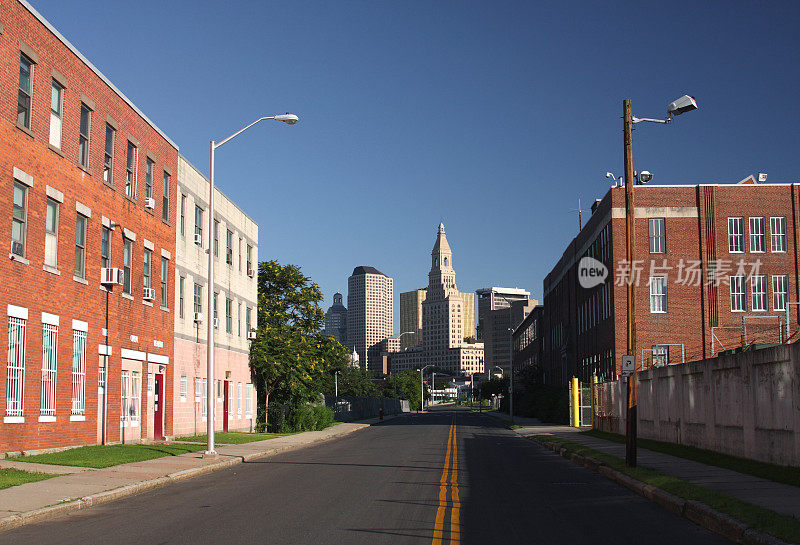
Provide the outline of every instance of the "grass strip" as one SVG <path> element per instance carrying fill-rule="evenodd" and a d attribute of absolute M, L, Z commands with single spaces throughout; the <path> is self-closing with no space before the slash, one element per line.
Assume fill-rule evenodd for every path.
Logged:
<path fill-rule="evenodd" d="M 642 448 L 702 463 L 794 486 L 800 487 L 800 467 L 783 466 L 733 456 L 709 450 L 667 442 L 637 438 L 637 445 Z M 622 444 L 626 443 L 623 435 L 595 430 L 580 433 L 590 436 Z"/>
<path fill-rule="evenodd" d="M 616 470 L 645 483 L 652 485 L 687 500 L 699 501 L 744 523 L 751 527 L 791 543 L 800 543 L 800 521 L 792 517 L 779 514 L 770 510 L 707 488 L 701 487 L 647 468 L 638 467 L 632 468 L 626 467 L 624 459 L 602 452 L 568 440 L 549 435 L 537 435 L 531 437 L 546 442 L 557 443 L 566 448 L 568 454 L 575 453 L 579 455 L 591 457 Z"/>
<path fill-rule="evenodd" d="M 0 468 L 0 489 L 3 489 L 23 484 L 30 482 L 34 482 L 48 479 L 60 475 L 54 474 L 38 473 L 34 473 L 12 468 Z"/>
<path fill-rule="evenodd" d="M 204 449 L 205 445 L 181 444 L 133 444 L 129 445 L 96 445 L 80 447 L 57 452 L 34 455 L 11 457 L 7 459 L 18 461 L 69 466 L 99 468 L 103 468 L 126 463 L 142 461 L 168 456 L 175 456 Z"/>
<path fill-rule="evenodd" d="M 215 432 L 215 443 L 220 444 L 240 444 L 270 439 L 289 434 L 257 433 Z M 181 441 L 207 443 L 207 435 L 202 435 L 186 436 L 175 439 Z"/>

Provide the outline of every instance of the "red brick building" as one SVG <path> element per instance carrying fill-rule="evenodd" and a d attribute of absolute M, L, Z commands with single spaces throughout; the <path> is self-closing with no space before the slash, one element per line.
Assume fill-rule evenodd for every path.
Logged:
<path fill-rule="evenodd" d="M 0 267 L 0 337 L 8 355 L 0 361 L 0 398 L 4 417 L 0 423 L 0 452 L 97 443 L 103 432 L 104 397 L 108 442 L 147 439 L 171 434 L 171 423 L 157 400 L 172 400 L 173 371 L 174 305 L 175 202 L 178 149 L 144 114 L 25 1 L 0 0 L 0 195 L 5 207 L 4 220 L 0 220 L 0 239 L 6 245 Z M 123 269 L 123 285 L 114 285 L 110 294 L 101 282 L 101 268 Z M 104 361 L 108 358 L 107 388 L 103 391 Z"/>
<path fill-rule="evenodd" d="M 693 186 L 639 185 L 634 189 L 635 223 L 635 256 L 633 268 L 626 262 L 625 201 L 624 188 L 613 188 L 592 207 L 592 215 L 544 281 L 543 349 L 542 366 L 547 381 L 563 385 L 571 375 L 587 380 L 593 373 L 606 380 L 616 378 L 627 343 L 627 280 L 635 285 L 636 358 L 640 367 L 702 359 L 717 352 L 753 344 L 785 341 L 787 305 L 790 311 L 790 329 L 794 335 L 798 330 L 798 299 L 797 227 L 800 217 L 797 184 L 761 184 L 750 177 L 737 184 L 705 184 Z M 581 259 L 591 256 L 607 267 L 608 278 L 588 288 L 581 286 Z"/>

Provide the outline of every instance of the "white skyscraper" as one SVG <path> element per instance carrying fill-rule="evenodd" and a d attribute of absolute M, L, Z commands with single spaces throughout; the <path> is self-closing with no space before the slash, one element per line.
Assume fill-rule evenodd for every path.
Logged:
<path fill-rule="evenodd" d="M 379 372 L 382 368 L 381 342 L 393 334 L 393 280 L 372 266 L 357 266 L 348 280 L 347 331 L 347 344 L 356 348 L 362 367 Z"/>

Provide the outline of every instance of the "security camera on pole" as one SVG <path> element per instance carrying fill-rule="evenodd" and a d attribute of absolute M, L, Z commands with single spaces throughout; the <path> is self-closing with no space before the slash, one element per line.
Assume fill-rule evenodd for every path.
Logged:
<path fill-rule="evenodd" d="M 629 269 L 629 276 L 627 283 L 627 354 L 623 358 L 622 375 L 627 377 L 626 396 L 627 400 L 626 423 L 626 466 L 633 467 L 637 466 L 637 450 L 636 446 L 637 430 L 637 417 L 636 364 L 635 360 L 636 344 L 635 309 L 634 287 L 632 277 L 634 258 L 634 177 L 632 153 L 632 125 L 641 122 L 650 122 L 668 124 L 673 117 L 698 108 L 696 100 L 687 94 L 668 105 L 668 115 L 666 119 L 638 118 L 632 115 L 630 99 L 623 99 L 624 139 L 624 177 L 626 210 L 626 257 Z M 642 171 L 638 178 L 638 183 L 648 183 L 653 177 L 649 171 Z"/>

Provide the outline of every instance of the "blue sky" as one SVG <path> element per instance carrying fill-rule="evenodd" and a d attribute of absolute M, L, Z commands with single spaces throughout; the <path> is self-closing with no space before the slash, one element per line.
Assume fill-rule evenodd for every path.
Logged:
<path fill-rule="evenodd" d="M 395 279 L 395 294 L 425 285 L 438 223 L 443 219 L 452 246 L 458 286 L 463 292 L 494 285 L 526 288 L 540 298 L 543 280 L 577 230 L 577 200 L 587 205 L 607 191 L 606 170 L 622 174 L 621 101 L 631 97 L 635 116 L 662 117 L 669 102 L 686 93 L 696 95 L 700 108 L 667 126 L 643 124 L 634 133 L 634 168 L 653 171 L 656 183 L 735 183 L 753 172 L 768 172 L 770 182 L 798 182 L 800 51 L 797 40 L 800 2 L 415 2 L 262 2 L 160 1 L 119 2 L 40 0 L 32 4 L 179 145 L 182 154 L 207 174 L 209 140 L 219 140 L 258 117 L 288 111 L 302 117 L 296 126 L 264 122 L 217 151 L 217 182 L 260 226 L 260 257 L 298 265 L 323 288 L 326 308 L 338 289 L 346 295 L 347 278 L 356 265 L 373 265 Z"/>

